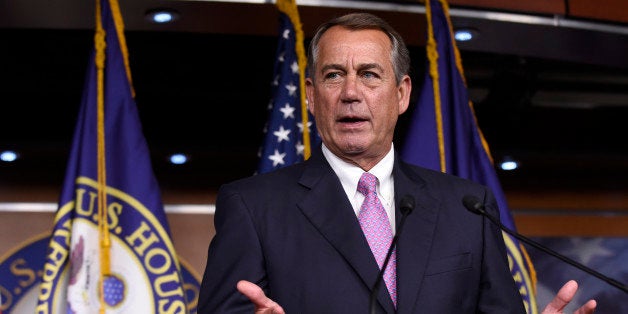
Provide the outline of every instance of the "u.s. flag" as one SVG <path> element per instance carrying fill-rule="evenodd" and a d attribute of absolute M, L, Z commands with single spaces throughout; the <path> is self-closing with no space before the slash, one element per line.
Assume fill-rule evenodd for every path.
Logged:
<path fill-rule="evenodd" d="M 424 82 L 420 90 L 419 102 L 413 113 L 401 156 L 407 162 L 466 178 L 488 186 L 494 193 L 499 207 L 501 222 L 511 230 L 515 230 L 512 216 L 508 208 L 504 193 L 499 182 L 488 147 L 478 127 L 471 103 L 468 98 L 460 57 L 452 35 L 452 28 L 448 12 L 448 6 L 445 0 L 426 0 L 426 10 L 428 34 L 427 53 L 428 59 Z M 535 294 L 535 271 L 524 248 L 517 239 L 503 232 L 513 277 L 517 284 L 528 313 L 537 313 Z"/>
<path fill-rule="evenodd" d="M 97 4 L 95 50 L 88 67 L 86 83 L 60 200 L 47 250 L 36 310 L 37 313 L 186 313 L 187 309 L 180 266 L 172 243 L 159 188 L 152 170 L 148 147 L 142 132 L 132 88 L 121 14 L 116 0 L 99 0 Z"/>
<path fill-rule="evenodd" d="M 271 99 L 269 105 L 269 118 L 264 130 L 265 135 L 259 155 L 258 173 L 266 173 L 307 159 L 310 146 L 320 143 L 312 115 L 307 112 L 304 94 L 305 59 L 303 45 L 303 37 L 298 16 L 296 4 L 290 0 L 277 0 L 277 6 L 280 11 L 280 22 L 279 39 L 273 75 Z"/>

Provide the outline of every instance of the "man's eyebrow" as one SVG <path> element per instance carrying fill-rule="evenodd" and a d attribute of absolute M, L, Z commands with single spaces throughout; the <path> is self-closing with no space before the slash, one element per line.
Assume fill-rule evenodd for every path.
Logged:
<path fill-rule="evenodd" d="M 358 66 L 358 70 L 361 71 L 375 69 L 382 71 L 383 71 L 383 67 L 380 64 L 376 63 L 364 63 L 366 64 L 361 64 Z M 323 66 L 321 70 L 323 72 L 325 72 L 329 70 L 338 70 L 345 71 L 345 67 L 339 64 L 330 64 Z"/>
<path fill-rule="evenodd" d="M 377 63 L 365 63 L 367 64 L 362 64 L 359 66 L 359 70 L 365 70 L 376 69 L 382 71 L 383 71 L 383 67 Z"/>
<path fill-rule="evenodd" d="M 321 70 L 323 72 L 325 72 L 329 70 L 340 70 L 344 71 L 345 70 L 344 67 L 339 64 L 329 64 L 324 66 L 323 66 Z"/>

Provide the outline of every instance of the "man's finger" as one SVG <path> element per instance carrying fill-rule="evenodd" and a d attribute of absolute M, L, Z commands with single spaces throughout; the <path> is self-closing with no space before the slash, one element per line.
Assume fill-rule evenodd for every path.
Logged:
<path fill-rule="evenodd" d="M 284 314 L 283 308 L 274 301 L 267 297 L 261 288 L 255 284 L 248 281 L 242 280 L 237 283 L 237 289 L 244 295 L 251 300 L 251 302 L 255 305 L 256 313 L 265 313 Z"/>
<path fill-rule="evenodd" d="M 573 298 L 578 289 L 578 285 L 576 281 L 571 280 L 566 283 L 563 286 L 558 292 L 556 296 L 552 300 L 545 308 L 542 313 L 545 314 L 557 313 L 561 313 L 566 306 Z"/>
<path fill-rule="evenodd" d="M 595 309 L 596 309 L 597 303 L 595 300 L 590 300 L 586 303 L 575 312 L 573 313 L 576 314 L 590 314 L 594 313 Z"/>

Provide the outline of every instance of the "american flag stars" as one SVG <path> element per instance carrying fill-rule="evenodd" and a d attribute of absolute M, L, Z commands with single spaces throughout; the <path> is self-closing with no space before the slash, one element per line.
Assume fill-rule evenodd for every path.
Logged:
<path fill-rule="evenodd" d="M 258 173 L 264 173 L 299 162 L 304 160 L 304 147 L 300 79 L 300 70 L 296 50 L 296 41 L 294 28 L 289 18 L 283 12 L 280 18 L 281 28 L 277 51 L 272 84 L 272 96 L 269 106 L 269 115 L 268 122 L 265 128 L 265 137 L 259 155 Z M 316 132 L 313 118 L 309 116 L 307 125 L 313 146 L 320 142 Z"/>
<path fill-rule="evenodd" d="M 288 83 L 290 84 L 285 85 L 286 90 L 288 91 L 288 95 L 292 97 L 296 97 L 297 96 L 296 93 L 298 89 L 298 88 L 292 81 Z"/>
<path fill-rule="evenodd" d="M 273 132 L 273 133 L 277 138 L 277 142 L 279 143 L 285 140 L 285 141 L 290 142 L 289 133 L 290 135 L 291 130 L 287 129 L 284 129 L 283 125 L 280 125 L 279 130 Z"/>
<path fill-rule="evenodd" d="M 290 107 L 290 103 L 286 103 L 284 107 L 279 110 L 283 113 L 283 118 L 285 119 L 290 118 L 294 119 L 294 115 L 295 107 L 291 106 Z"/>
<path fill-rule="evenodd" d="M 299 67 L 297 62 L 295 61 L 294 61 L 291 66 L 291 71 L 292 69 L 293 74 L 298 74 L 299 72 Z"/>
<path fill-rule="evenodd" d="M 273 163 L 273 167 L 275 167 L 279 165 L 283 165 L 285 164 L 284 157 L 287 155 L 284 153 L 280 153 L 276 148 L 273 155 L 268 156 L 268 160 L 269 158 Z"/>

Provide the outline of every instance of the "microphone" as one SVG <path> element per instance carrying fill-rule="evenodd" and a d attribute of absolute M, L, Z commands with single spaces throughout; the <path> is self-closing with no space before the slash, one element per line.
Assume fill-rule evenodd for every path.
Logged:
<path fill-rule="evenodd" d="M 393 238 L 385 259 L 383 264 L 379 272 L 376 280 L 372 288 L 370 296 L 370 300 L 369 313 L 375 314 L 377 296 L 385 270 L 388 264 L 389 260 L 396 245 L 398 239 L 402 231 L 403 226 L 405 221 L 407 217 L 413 210 L 415 206 L 415 202 L 414 198 L 410 195 L 404 195 L 400 202 L 400 209 L 402 216 L 396 233 Z"/>
<path fill-rule="evenodd" d="M 554 251 L 504 226 L 497 218 L 490 214 L 485 210 L 485 206 L 477 197 L 470 195 L 463 196 L 462 202 L 466 209 L 476 214 L 482 215 L 487 217 L 501 229 L 523 242 L 557 258 L 587 273 L 596 277 L 628 294 L 628 287 L 620 282 L 614 279 L 608 277 L 588 267 Z"/>

